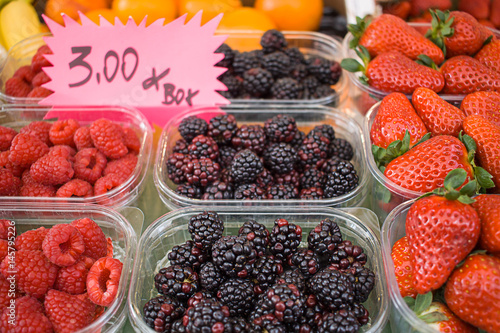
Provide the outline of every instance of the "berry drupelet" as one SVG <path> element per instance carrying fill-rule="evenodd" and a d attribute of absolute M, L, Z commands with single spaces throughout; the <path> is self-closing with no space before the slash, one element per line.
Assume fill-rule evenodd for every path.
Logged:
<path fill-rule="evenodd" d="M 265 168 L 264 168 L 262 172 L 258 175 L 255 181 L 255 182 L 258 186 L 262 188 L 266 188 L 273 184 L 274 182 L 274 178 L 271 172 Z"/>
<path fill-rule="evenodd" d="M 271 145 L 264 151 L 263 155 L 266 167 L 272 172 L 276 174 L 282 174 L 291 172 L 293 170 L 297 160 L 297 154 L 295 150 L 291 145 L 284 142 L 279 142 Z"/>
<path fill-rule="evenodd" d="M 309 188 L 306 188 L 301 190 L 299 194 L 299 198 L 305 200 L 318 200 L 323 199 L 323 189 L 319 187 L 313 187 Z"/>
<path fill-rule="evenodd" d="M 202 301 L 208 299 L 215 300 L 215 298 L 213 294 L 206 291 L 207 290 L 203 290 L 196 293 L 191 297 L 189 299 L 187 302 L 187 308 L 193 307 Z"/>
<path fill-rule="evenodd" d="M 342 161 L 338 163 L 336 168 L 332 170 L 332 172 L 327 174 L 327 178 L 323 188 L 324 190 L 324 197 L 329 198 L 340 196 L 350 192 L 354 190 L 358 185 L 359 180 L 355 169 L 353 165 L 348 161 Z"/>
<path fill-rule="evenodd" d="M 153 298 L 146 303 L 143 308 L 143 317 L 147 325 L 152 328 L 157 332 L 170 332 L 173 322 L 179 319 L 184 315 L 185 309 L 177 299 L 164 296 L 159 296 L 154 298 Z"/>
<path fill-rule="evenodd" d="M 225 332 L 229 329 L 229 310 L 227 306 L 223 306 L 217 301 L 210 299 L 204 299 L 186 311 L 186 314 L 182 320 L 187 332 L 194 333 L 216 332 L 220 333 Z"/>
<path fill-rule="evenodd" d="M 160 294 L 177 299 L 182 302 L 187 302 L 188 299 L 200 289 L 198 278 L 198 274 L 193 269 L 189 267 L 177 265 L 173 265 L 166 268 L 162 268 L 156 275 L 154 279 L 155 281 L 155 286 Z"/>
<path fill-rule="evenodd" d="M 220 115 L 212 118 L 208 124 L 207 135 L 211 137 L 220 145 L 230 145 L 233 136 L 236 132 L 238 128 L 236 120 L 234 116 L 225 114 L 227 115 Z"/>
<path fill-rule="evenodd" d="M 254 289 L 256 294 L 261 294 L 274 284 L 279 275 L 283 273 L 283 267 L 280 261 L 276 260 L 273 255 L 264 255 L 257 260 L 255 264 L 254 269 L 252 273 L 252 278 L 256 284 Z"/>
<path fill-rule="evenodd" d="M 267 54 L 278 51 L 281 51 L 287 48 L 288 44 L 284 36 L 279 30 L 272 29 L 265 32 L 262 36 L 260 41 L 263 51 Z"/>
<path fill-rule="evenodd" d="M 175 265 L 184 266 L 190 267 L 195 270 L 198 270 L 203 263 L 207 261 L 207 255 L 197 247 L 196 247 L 194 241 L 189 240 L 184 243 L 173 247 L 170 253 L 168 253 L 168 258 L 170 261 L 171 265 Z"/>
<path fill-rule="evenodd" d="M 307 281 L 306 286 L 307 290 L 316 296 L 317 300 L 325 307 L 332 311 L 338 310 L 342 308 L 353 304 L 355 300 L 355 296 L 352 283 L 347 276 L 338 271 L 326 268 L 316 274 Z"/>
<path fill-rule="evenodd" d="M 214 161 L 217 161 L 219 154 L 219 149 L 217 144 L 212 137 L 203 135 L 199 135 L 194 138 L 193 139 L 188 147 L 189 154 L 194 158 L 200 159 L 201 158 L 208 158 Z"/>
<path fill-rule="evenodd" d="M 179 195 L 193 199 L 200 199 L 203 193 L 202 189 L 200 187 L 186 183 L 187 184 L 182 184 L 177 187 L 175 191 Z"/>
<path fill-rule="evenodd" d="M 344 270 L 353 267 L 360 267 L 365 265 L 367 260 L 367 256 L 364 252 L 362 247 L 352 244 L 351 241 L 346 240 L 338 244 L 337 248 L 331 255 L 329 260 L 332 268 L 340 270 Z"/>
<path fill-rule="evenodd" d="M 295 119 L 292 117 L 287 115 L 279 114 L 267 120 L 264 125 L 264 128 L 266 136 L 269 141 L 274 143 L 279 142 L 289 142 L 293 141 L 296 136 L 297 131 L 298 131 Z"/>
<path fill-rule="evenodd" d="M 288 260 L 289 267 L 296 267 L 302 274 L 306 279 L 308 279 L 318 272 L 320 267 L 319 258 L 317 254 L 314 251 L 305 249 L 298 249 L 295 253 L 290 256 Z"/>
<path fill-rule="evenodd" d="M 218 290 L 220 285 L 224 282 L 225 278 L 220 270 L 214 263 L 210 261 L 202 265 L 200 270 L 199 277 L 200 282 L 201 286 L 209 292 L 214 293 Z"/>
<path fill-rule="evenodd" d="M 291 284 L 295 285 L 302 292 L 306 291 L 305 290 L 306 279 L 305 278 L 299 270 L 295 268 L 296 269 L 289 269 L 283 272 L 278 278 L 276 282 L 282 284 L 287 284 L 285 285 Z"/>
<path fill-rule="evenodd" d="M 284 77 L 288 75 L 290 70 L 290 59 L 285 53 L 281 52 L 274 52 L 263 56 L 262 61 L 262 67 L 271 73 L 274 78 L 276 79 Z"/>
<path fill-rule="evenodd" d="M 300 184 L 302 188 L 307 188 L 316 187 L 320 188 L 322 187 L 324 182 L 325 176 L 324 172 L 319 170 L 316 168 L 309 168 L 302 173 L 300 179 Z"/>
<path fill-rule="evenodd" d="M 254 182 L 257 177 L 263 170 L 263 164 L 261 160 L 253 151 L 249 149 L 245 149 L 237 153 L 234 158 L 231 164 L 230 172 L 234 182 L 237 184 L 245 184 Z"/>
<path fill-rule="evenodd" d="M 347 140 L 339 138 L 335 138 L 331 143 L 330 149 L 332 156 L 336 156 L 344 160 L 348 161 L 352 159 L 354 155 L 353 147 L 352 146 Z"/>
<path fill-rule="evenodd" d="M 219 149 L 219 164 L 220 164 L 222 168 L 226 168 L 230 167 L 231 164 L 233 159 L 237 152 L 232 146 L 220 146 Z"/>
<path fill-rule="evenodd" d="M 266 198 L 272 200 L 286 200 L 295 199 L 297 198 L 299 193 L 297 187 L 291 186 L 293 185 L 283 184 L 273 184 L 275 185 L 270 185 L 267 189 L 267 191 Z"/>
<path fill-rule="evenodd" d="M 232 139 L 232 146 L 238 150 L 249 149 L 253 150 L 256 154 L 260 154 L 264 151 L 266 144 L 266 135 L 262 126 L 258 125 L 242 125 L 237 131 Z"/>
<path fill-rule="evenodd" d="M 184 167 L 192 160 L 191 156 L 180 153 L 172 153 L 169 157 L 166 163 L 167 165 L 167 169 L 168 177 L 176 184 L 181 184 L 186 180 L 185 176 L 185 172 Z"/>
<path fill-rule="evenodd" d="M 313 229 L 310 232 L 307 239 L 308 243 L 308 248 L 312 250 L 316 253 L 321 256 L 328 256 L 334 253 L 334 252 L 342 241 L 342 235 L 339 226 L 335 222 L 330 219 L 324 219 Z"/>
<path fill-rule="evenodd" d="M 287 221 L 286 219 L 281 218 L 274 221 L 274 225 L 270 234 L 270 252 L 279 260 L 286 261 L 288 257 L 292 255 L 296 250 L 300 244 L 302 237 L 302 231 L 301 227 Z"/>
<path fill-rule="evenodd" d="M 223 221 L 220 218 L 216 212 L 206 211 L 191 217 L 188 224 L 188 230 L 195 245 L 203 251 L 207 253 L 211 252 L 212 247 L 215 242 L 222 237 L 224 229 Z"/>
<path fill-rule="evenodd" d="M 271 97 L 275 99 L 284 100 L 298 99 L 301 97 L 302 87 L 298 81 L 292 78 L 287 77 L 281 78 L 275 81 L 271 88 Z"/>
<path fill-rule="evenodd" d="M 224 305 L 228 306 L 231 316 L 236 317 L 246 317 L 252 309 L 254 304 L 254 285 L 249 279 L 231 278 L 221 284 L 216 294 L 217 299 Z"/>
<path fill-rule="evenodd" d="M 186 179 L 189 184 L 201 187 L 205 187 L 217 180 L 218 180 L 220 176 L 221 168 L 219 164 L 208 158 L 202 158 L 200 159 L 194 159 L 187 163 L 183 168 L 185 175 Z"/>
<path fill-rule="evenodd" d="M 178 129 L 182 137 L 189 143 L 190 143 L 192 139 L 199 135 L 205 135 L 208 127 L 206 121 L 202 119 L 195 116 L 189 116 L 191 117 L 184 118 L 179 125 Z"/>
<path fill-rule="evenodd" d="M 205 188 L 205 192 L 200 199 L 204 200 L 225 200 L 234 198 L 234 189 L 232 185 L 221 181 L 216 181 Z"/>
<path fill-rule="evenodd" d="M 236 188 L 234 198 L 238 200 L 260 200 L 265 199 L 266 193 L 266 191 L 255 184 L 245 184 L 241 185 Z"/>
<path fill-rule="evenodd" d="M 257 257 L 263 256 L 266 252 L 267 248 L 269 244 L 269 232 L 264 225 L 259 223 L 254 220 L 248 220 L 241 226 L 239 230 L 238 235 L 244 237 L 253 244 L 253 246 L 257 253 Z"/>
<path fill-rule="evenodd" d="M 350 333 L 354 333 L 358 332 L 360 326 L 358 321 L 353 312 L 343 309 L 332 313 L 325 313 L 320 320 L 318 325 L 317 332 L 320 333 L 336 333 L 341 332 Z"/>
<path fill-rule="evenodd" d="M 267 96 L 270 90 L 274 83 L 274 79 L 272 75 L 268 70 L 261 68 L 252 68 L 244 72 L 243 77 L 243 86 L 244 90 L 254 97 L 263 97 Z"/>
<path fill-rule="evenodd" d="M 212 258 L 215 265 L 226 275 L 230 277 L 236 277 L 245 278 L 251 274 L 257 255 L 256 251 L 253 246 L 245 237 L 239 236 L 223 236 L 212 246 Z"/>

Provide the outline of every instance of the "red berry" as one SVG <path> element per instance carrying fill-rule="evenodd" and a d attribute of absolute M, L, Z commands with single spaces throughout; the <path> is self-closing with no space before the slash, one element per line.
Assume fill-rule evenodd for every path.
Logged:
<path fill-rule="evenodd" d="M 67 120 L 59 120 L 54 123 L 51 128 L 49 132 L 49 136 L 51 141 L 54 145 L 66 145 L 70 146 L 75 147 L 74 141 L 73 140 L 73 136 L 76 131 L 80 126 L 77 120 L 69 119 Z"/>
<path fill-rule="evenodd" d="M 0 168 L 4 168 L 12 172 L 12 174 L 16 177 L 21 177 L 22 174 L 25 169 L 23 167 L 15 165 L 11 162 L 10 162 L 9 158 L 10 152 L 8 151 L 2 151 L 4 152 L 0 152 Z"/>
<path fill-rule="evenodd" d="M 73 137 L 77 150 L 81 150 L 85 148 L 94 148 L 94 146 L 90 133 L 90 128 L 88 127 L 80 127 L 75 133 Z"/>
<path fill-rule="evenodd" d="M 56 193 L 56 188 L 52 185 L 45 185 L 36 182 L 23 185 L 20 190 L 20 195 L 24 197 L 55 197 Z"/>
<path fill-rule="evenodd" d="M 141 143 L 135 131 L 131 128 L 124 128 L 124 136 L 123 140 L 126 147 L 131 151 L 136 152 L 134 153 L 139 153 L 141 147 Z"/>
<path fill-rule="evenodd" d="M 4 151 L 9 150 L 11 143 L 13 139 L 17 134 L 17 132 L 13 129 L 8 127 L 0 126 L 0 151 Z"/>
<path fill-rule="evenodd" d="M 91 323 L 93 319 L 95 310 L 95 305 L 86 297 L 82 297 L 79 295 L 73 295 L 60 291 L 50 289 L 46 296 L 44 304 L 46 313 L 52 324 L 56 333 L 75 332 L 85 327 Z"/>
<path fill-rule="evenodd" d="M 103 177 L 97 180 L 94 186 L 94 195 L 99 195 L 104 194 L 121 185 L 122 183 L 120 177 L 114 174 L 110 174 L 108 175 Z"/>
<path fill-rule="evenodd" d="M 109 236 L 107 239 L 107 253 L 106 257 L 113 258 L 113 245 L 112 240 Z"/>
<path fill-rule="evenodd" d="M 83 237 L 85 248 L 84 256 L 87 256 L 96 260 L 100 258 L 105 257 L 107 253 L 107 242 L 106 237 L 99 225 L 89 218 L 85 218 L 81 219 L 78 219 L 71 222 L 70 225 L 78 229 L 78 230 Z"/>
<path fill-rule="evenodd" d="M 51 145 L 49 134 L 50 128 L 53 126 L 50 123 L 42 121 L 35 121 L 24 127 L 20 130 L 20 133 L 33 135 L 49 146 Z"/>
<path fill-rule="evenodd" d="M 31 90 L 31 87 L 29 83 L 28 83 L 24 80 L 18 77 L 13 77 L 9 79 L 8 79 L 5 84 L 5 94 L 9 96 L 18 97 L 27 97 L 27 96 Z"/>
<path fill-rule="evenodd" d="M 117 294 L 123 265 L 119 260 L 112 258 L 101 258 L 94 263 L 87 276 L 87 290 L 90 300 L 95 304 L 103 306 L 108 306 L 112 304 Z"/>
<path fill-rule="evenodd" d="M 96 148 L 97 148 L 107 157 L 113 159 L 117 159 L 126 155 L 128 150 L 123 141 L 124 133 L 121 126 L 106 119 L 101 119 L 94 121 L 90 127 L 90 131 L 93 142 Z"/>
<path fill-rule="evenodd" d="M 7 244 L 10 243 L 6 240 L 0 239 L 0 260 L 3 260 L 7 255 L 9 251 L 8 250 L 9 245 Z"/>
<path fill-rule="evenodd" d="M 46 185 L 56 185 L 63 184 L 69 181 L 73 177 L 74 173 L 73 167 L 71 163 L 63 157 L 50 155 L 48 154 L 35 162 L 30 168 L 30 173 L 32 178 L 37 182 Z"/>
<path fill-rule="evenodd" d="M 13 77 L 17 77 L 21 79 L 22 79 L 28 83 L 32 83 L 33 80 L 36 75 L 35 74 L 31 69 L 31 66 L 23 66 L 19 68 L 18 68 L 14 74 Z"/>
<path fill-rule="evenodd" d="M 78 152 L 75 156 L 75 161 L 74 165 L 75 171 L 75 178 L 81 179 L 93 184 L 101 177 L 104 170 L 107 164 L 106 156 L 95 148 L 85 148 Z"/>
<path fill-rule="evenodd" d="M 55 289 L 71 294 L 82 294 L 86 292 L 86 281 L 88 273 L 94 262 L 93 258 L 82 256 L 76 263 L 70 266 L 61 268 L 58 273 L 54 288 Z"/>
<path fill-rule="evenodd" d="M 21 185 L 21 180 L 13 175 L 12 172 L 6 169 L 0 169 L 0 196 L 18 196 Z"/>
<path fill-rule="evenodd" d="M 34 230 L 30 230 L 25 232 L 16 237 L 15 247 L 17 251 L 26 250 L 33 250 L 42 251 L 42 243 L 49 231 L 50 230 L 43 227 Z"/>
<path fill-rule="evenodd" d="M 46 144 L 36 137 L 28 134 L 19 133 L 13 140 L 10 149 L 9 160 L 15 165 L 23 167 L 28 167 L 36 161 L 43 156 L 48 153 L 49 149 Z"/>
<path fill-rule="evenodd" d="M 30 93 L 25 97 L 32 98 L 44 98 L 50 96 L 53 92 L 53 91 L 43 87 L 35 87 L 34 89 L 30 91 Z"/>
<path fill-rule="evenodd" d="M 93 196 L 93 188 L 91 184 L 83 180 L 79 179 L 73 179 L 68 182 L 60 187 L 57 191 L 55 195 L 57 197 L 89 197 Z"/>
<path fill-rule="evenodd" d="M 40 87 L 44 84 L 51 81 L 50 77 L 43 71 L 38 72 L 33 78 L 31 82 L 33 87 L 36 88 L 36 87 Z"/>
<path fill-rule="evenodd" d="M 16 275 L 15 274 L 17 288 L 22 292 L 37 298 L 42 298 L 53 285 L 57 275 L 58 267 L 49 261 L 44 255 L 42 251 L 24 250 L 16 251 L 14 259 Z M 5 276 L 9 276 L 12 275 L 12 262 L 9 261 L 8 255 L 2 262 L 0 266 L 1 273 Z"/>
<path fill-rule="evenodd" d="M 127 155 L 120 159 L 109 162 L 103 172 L 104 176 L 110 174 L 114 174 L 120 177 L 122 182 L 128 179 L 133 173 L 137 164 L 138 160 L 137 156 L 131 153 L 127 154 Z"/>
<path fill-rule="evenodd" d="M 17 292 L 16 293 L 15 281 L 13 281 L 12 286 L 12 290 L 10 281 L 6 279 L 3 275 L 0 274 L 0 315 L 3 310 L 6 307 L 10 304 L 11 299 L 14 300 L 19 296 Z"/>
<path fill-rule="evenodd" d="M 48 318 L 44 314 L 42 304 L 34 298 L 29 296 L 23 296 L 15 300 L 15 307 L 14 311 L 15 315 L 15 321 L 14 325 L 8 321 L 12 320 L 11 315 L 11 310 L 7 308 L 2 311 L 0 318 L 0 331 L 8 333 L 22 333 L 26 332 L 35 333 L 52 333 L 53 329 L 52 325 Z"/>
<path fill-rule="evenodd" d="M 75 158 L 74 157 L 76 153 L 75 149 L 67 145 L 58 145 L 51 147 L 48 154 L 53 156 L 57 156 L 62 157 L 66 159 L 72 163 L 74 163 Z"/>
<path fill-rule="evenodd" d="M 44 56 L 44 54 L 52 54 L 52 52 L 48 46 L 44 45 L 38 49 L 37 53 L 33 56 L 31 66 L 32 71 L 36 73 L 40 72 L 42 67 L 47 67 L 52 65 Z"/>
<path fill-rule="evenodd" d="M 85 245 L 83 237 L 75 227 L 68 224 L 59 224 L 52 227 L 43 241 L 42 246 L 43 252 L 48 259 L 53 263 L 59 266 L 71 266 L 78 260 L 85 250 Z"/>
<path fill-rule="evenodd" d="M 17 232 L 15 228 L 15 222 L 10 220 L 4 219 L 0 219 L 0 239 L 8 240 L 10 237 L 15 236 Z"/>

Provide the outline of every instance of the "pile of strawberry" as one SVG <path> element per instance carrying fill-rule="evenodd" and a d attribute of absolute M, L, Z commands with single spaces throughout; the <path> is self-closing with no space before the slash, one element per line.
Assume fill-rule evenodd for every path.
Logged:
<path fill-rule="evenodd" d="M 52 122 L 36 121 L 20 129 L 19 133 L 11 128 L 0 126 L 0 196 L 60 197 L 88 197 L 101 195 L 119 186 L 132 175 L 136 166 L 141 145 L 139 138 L 132 128 L 122 126 L 109 120 L 103 118 L 95 121 L 89 126 L 80 126 L 78 121 L 71 119 Z"/>
<path fill-rule="evenodd" d="M 46 73 L 42 70 L 42 67 L 48 67 L 53 65 L 43 55 L 52 53 L 50 49 L 46 44 L 38 49 L 36 53 L 33 57 L 30 65 L 20 67 L 14 74 L 12 78 L 8 79 L 5 83 L 5 94 L 9 96 L 16 97 L 43 98 L 52 94 L 52 91 L 41 86 L 51 80 Z"/>
<path fill-rule="evenodd" d="M 395 267 L 395 275 L 401 295 L 419 318 L 443 332 L 478 332 L 477 328 L 490 332 L 500 332 L 500 195 L 484 194 L 471 199 L 469 195 L 475 193 L 476 184 L 472 181 L 460 188 L 467 176 L 465 171 L 458 169 L 451 172 L 447 177 L 442 188 L 434 194 L 419 199 L 412 204 L 406 216 L 406 235 L 393 245 L 391 256 Z"/>
<path fill-rule="evenodd" d="M 349 29 L 354 37 L 350 45 L 356 52 L 363 62 L 363 65 L 350 58 L 342 60 L 342 67 L 351 72 L 363 72 L 362 82 L 383 92 L 400 92 L 406 94 L 412 94 L 418 86 L 428 88 L 438 93 L 451 94 L 466 94 L 478 91 L 500 91 L 500 41 L 484 26 L 469 14 L 460 11 L 444 12 L 433 11 L 432 27 L 424 36 L 399 17 L 384 13 L 369 23 L 359 18 L 356 25 L 350 25 Z"/>
<path fill-rule="evenodd" d="M 0 220 L 0 274 L 0 332 L 73 332 L 83 328 L 95 321 L 116 298 L 123 265 L 119 260 L 113 258 L 113 247 L 111 239 L 107 238 L 99 226 L 89 218 L 76 219 L 68 224 L 58 224 L 49 229 L 43 227 L 25 232 L 15 237 L 15 245 L 11 245 L 13 220 Z"/>

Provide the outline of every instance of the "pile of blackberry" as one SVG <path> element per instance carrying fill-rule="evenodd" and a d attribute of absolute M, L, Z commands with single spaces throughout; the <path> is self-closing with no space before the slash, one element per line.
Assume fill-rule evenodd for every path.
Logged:
<path fill-rule="evenodd" d="M 214 200 L 251 200 L 274 199 L 279 200 L 302 199 L 310 200 L 325 199 L 341 196 L 352 191 L 358 186 L 359 180 L 354 165 L 350 162 L 355 154 L 352 145 L 345 139 L 336 137 L 334 128 L 327 124 L 315 126 L 307 135 L 299 129 L 294 118 L 290 116 L 279 114 L 267 120 L 264 124 L 238 125 L 233 115 L 220 115 L 213 118 L 208 123 L 203 119 L 193 116 L 183 119 L 179 126 L 179 131 L 182 137 L 177 142 L 166 163 L 166 170 L 169 178 L 177 185 L 176 193 L 193 199 Z"/>
<path fill-rule="evenodd" d="M 336 84 L 340 79 L 342 71 L 338 62 L 317 56 L 308 56 L 304 54 L 296 47 L 288 47 L 288 43 L 282 33 L 276 30 L 268 30 L 263 35 L 260 42 L 262 49 L 241 53 L 232 49 L 225 43 L 216 52 L 224 54 L 224 59 L 216 65 L 229 69 L 218 78 L 229 90 L 220 92 L 224 97 L 232 99 L 277 99 L 281 100 L 300 99 L 316 99 L 334 95 L 335 91 L 331 86 Z"/>
<path fill-rule="evenodd" d="M 307 236 L 307 248 L 299 247 L 304 236 L 301 227 L 282 218 L 277 218 L 271 231 L 255 220 L 249 220 L 241 225 L 238 235 L 224 236 L 224 224 L 217 212 L 205 211 L 190 218 L 188 229 L 192 239 L 174 247 L 167 255 L 171 265 L 160 269 L 153 279 L 157 294 L 143 306 L 143 317 L 146 324 L 158 332 L 211 332 L 216 333 L 263 332 L 356 332 L 369 321 L 369 313 L 362 303 L 367 301 L 375 285 L 375 273 L 366 266 L 367 257 L 362 248 L 344 239 L 336 222 L 330 219 L 323 219 Z"/>

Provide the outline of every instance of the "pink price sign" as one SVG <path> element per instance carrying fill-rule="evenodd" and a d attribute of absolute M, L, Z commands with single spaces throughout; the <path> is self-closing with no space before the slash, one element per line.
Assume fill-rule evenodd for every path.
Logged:
<path fill-rule="evenodd" d="M 142 110 L 151 123 L 163 126 L 170 117 L 193 106 L 208 106 L 229 104 L 217 91 L 228 90 L 217 78 L 227 69 L 215 66 L 225 55 L 215 52 L 228 36 L 214 34 L 223 15 L 220 15 L 201 27 L 201 11 L 185 24 L 185 15 L 165 25 L 161 19 L 146 27 L 145 19 L 138 25 L 131 19 L 124 25 L 118 18 L 113 25 L 102 17 L 99 26 L 84 16 L 80 15 L 81 24 L 64 15 L 64 27 L 44 16 L 52 35 L 44 39 L 53 52 L 45 57 L 54 65 L 43 69 L 52 80 L 43 86 L 55 92 L 39 103 L 46 105 L 58 106 L 65 105 L 85 105 L 89 106 L 108 105 L 134 106 Z"/>

